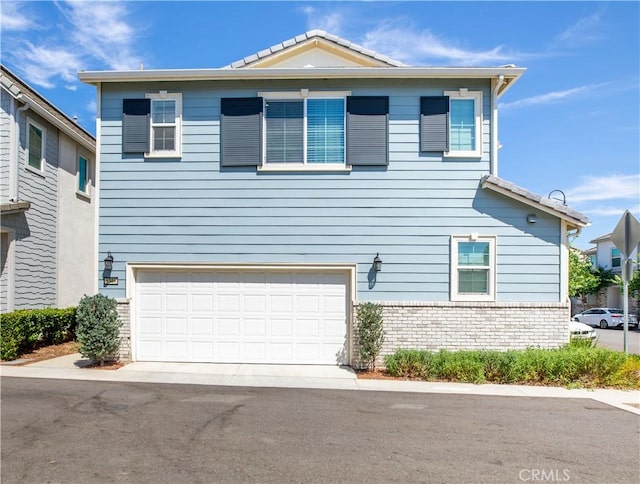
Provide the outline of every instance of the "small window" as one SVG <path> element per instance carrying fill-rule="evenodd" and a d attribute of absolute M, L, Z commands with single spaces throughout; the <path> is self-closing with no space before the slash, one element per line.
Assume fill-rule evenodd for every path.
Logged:
<path fill-rule="evenodd" d="M 28 166 L 39 171 L 44 171 L 45 153 L 45 132 L 42 127 L 32 121 L 28 121 L 27 144 L 27 162 Z"/>
<path fill-rule="evenodd" d="M 495 237 L 459 236 L 453 236 L 452 241 L 451 266 L 452 270 L 451 279 L 452 283 L 451 300 L 470 300 L 474 301 L 495 300 Z"/>
<path fill-rule="evenodd" d="M 465 88 L 458 91 L 446 91 L 444 94 L 449 97 L 449 149 L 444 156 L 455 157 L 481 157 L 482 153 L 482 93 L 479 91 L 467 91 Z"/>
<path fill-rule="evenodd" d="M 181 157 L 181 138 L 182 98 L 181 94 L 161 92 L 158 94 L 148 94 L 145 96 L 151 100 L 150 133 L 150 145 L 148 157 Z"/>
<path fill-rule="evenodd" d="M 612 248 L 611 251 L 611 267 L 614 268 L 621 267 L 621 255 L 620 250 L 616 248 Z"/>
<path fill-rule="evenodd" d="M 89 162 L 87 158 L 83 156 L 78 156 L 77 175 L 77 182 L 78 180 L 77 190 L 79 193 L 88 194 L 90 185 L 89 180 L 90 179 L 89 174 Z"/>

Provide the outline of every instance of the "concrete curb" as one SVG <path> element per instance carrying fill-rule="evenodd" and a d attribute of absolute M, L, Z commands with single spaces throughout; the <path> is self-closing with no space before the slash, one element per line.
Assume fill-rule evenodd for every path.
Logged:
<path fill-rule="evenodd" d="M 0 376 L 7 377 L 39 378 L 93 381 L 154 383 L 257 387 L 297 388 L 447 394 L 516 397 L 591 399 L 640 416 L 640 391 L 628 391 L 608 389 L 570 389 L 559 387 L 485 384 L 479 385 L 462 383 L 359 379 L 350 368 L 327 366 L 211 364 L 165 363 L 136 362 L 115 370 L 82 368 L 89 362 L 75 354 L 22 366 L 0 365 Z"/>

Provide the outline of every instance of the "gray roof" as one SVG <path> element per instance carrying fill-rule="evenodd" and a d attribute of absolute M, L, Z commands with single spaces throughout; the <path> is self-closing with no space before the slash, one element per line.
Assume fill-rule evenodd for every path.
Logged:
<path fill-rule="evenodd" d="M 574 224 L 579 227 L 585 227 L 591 224 L 588 217 L 580 212 L 572 209 L 565 204 L 559 202 L 553 199 L 547 198 L 529 191 L 503 179 L 493 175 L 487 175 L 482 178 L 481 186 L 499 192 L 533 206 L 553 214 Z"/>
<path fill-rule="evenodd" d="M 38 104 L 43 111 L 45 113 L 58 123 L 60 128 L 68 134 L 74 135 L 83 140 L 86 144 L 91 145 L 95 152 L 95 137 L 70 117 L 36 91 L 24 81 L 1 63 L 0 68 L 0 83 L 4 89 L 14 97 L 18 96 L 22 94 Z"/>
<path fill-rule="evenodd" d="M 341 46 L 376 60 L 387 64 L 391 67 L 407 67 L 407 65 L 399 61 L 352 42 L 348 40 L 322 30 L 315 29 L 309 31 L 251 55 L 223 67 L 226 68 L 242 68 L 264 58 L 286 49 L 302 43 L 313 38 L 322 38 Z"/>

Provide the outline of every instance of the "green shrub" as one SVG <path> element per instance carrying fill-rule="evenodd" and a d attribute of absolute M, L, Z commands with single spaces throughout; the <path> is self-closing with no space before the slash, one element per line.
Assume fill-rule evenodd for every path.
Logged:
<path fill-rule="evenodd" d="M 358 342 L 360 358 L 372 369 L 375 370 L 375 362 L 382 348 L 384 338 L 382 308 L 379 304 L 367 302 L 358 306 L 357 311 L 357 320 Z"/>
<path fill-rule="evenodd" d="M 77 324 L 76 333 L 79 346 L 79 352 L 84 356 L 103 366 L 104 360 L 115 358 L 120 345 L 119 331 L 122 324 L 118 318 L 116 300 L 100 294 L 92 296 L 84 296 L 79 303 L 76 314 Z"/>
<path fill-rule="evenodd" d="M 73 339 L 75 327 L 75 307 L 63 309 L 52 308 L 20 310 L 0 315 L 0 357 L 4 360 L 16 359 L 19 355 L 33 351 L 38 344 L 45 345 L 56 344 Z"/>
<path fill-rule="evenodd" d="M 550 350 L 540 349 L 515 350 L 503 352 L 495 351 L 442 351 L 436 352 L 398 349 L 394 354 L 385 356 L 385 364 L 388 372 L 394 376 L 432 380 L 444 380 L 479 383 L 485 382 L 500 383 L 574 385 L 585 387 L 612 386 L 630 388 L 640 388 L 640 357 L 606 349 L 567 345 L 563 348 Z"/>

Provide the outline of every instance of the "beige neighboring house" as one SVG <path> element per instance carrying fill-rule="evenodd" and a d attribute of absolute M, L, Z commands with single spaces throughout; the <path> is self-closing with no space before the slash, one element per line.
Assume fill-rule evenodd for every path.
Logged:
<path fill-rule="evenodd" d="M 4 66 L 1 66 L 0 135 L 0 309 L 3 313 L 18 309 L 52 307 L 66 307 L 75 305 L 84 294 L 96 293 L 95 268 L 97 263 L 95 242 L 96 194 L 94 190 L 95 170 L 95 138 Z"/>

